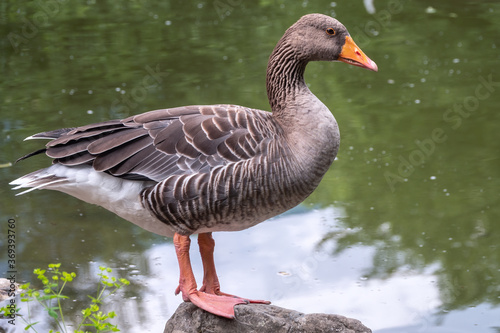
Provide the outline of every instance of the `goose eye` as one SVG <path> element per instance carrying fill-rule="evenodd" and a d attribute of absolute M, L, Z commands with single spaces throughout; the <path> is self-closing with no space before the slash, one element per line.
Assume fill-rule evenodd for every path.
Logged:
<path fill-rule="evenodd" d="M 327 30 L 326 28 L 326 33 L 333 36 L 334 34 L 335 36 L 336 32 L 333 28 L 328 28 Z"/>

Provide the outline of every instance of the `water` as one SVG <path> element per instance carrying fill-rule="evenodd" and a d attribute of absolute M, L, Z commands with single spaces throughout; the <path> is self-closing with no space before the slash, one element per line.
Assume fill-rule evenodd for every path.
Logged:
<path fill-rule="evenodd" d="M 499 2 L 442 1 L 438 3 L 409 1 L 362 1 L 324 3 L 269 1 L 254 3 L 221 0 L 195 3 L 95 2 L 72 4 L 47 1 L 22 4 L 8 1 L 0 5 L 0 28 L 1 103 L 0 180 L 2 235 L 7 233 L 7 219 L 16 219 L 17 280 L 34 281 L 31 270 L 56 261 L 79 275 L 76 286 L 67 291 L 75 301 L 68 310 L 73 319 L 91 292 L 98 264 L 113 267 L 117 275 L 129 278 L 133 283 L 123 293 L 113 297 L 104 307 L 118 312 L 117 326 L 126 332 L 142 331 L 159 332 L 182 299 L 172 294 L 177 285 L 178 269 L 171 240 L 147 233 L 105 211 L 59 193 L 36 192 L 17 198 L 6 183 L 14 178 L 47 165 L 49 159 L 39 156 L 7 168 L 5 164 L 41 146 L 39 142 L 21 142 L 26 136 L 42 131 L 123 117 L 153 109 L 194 104 L 232 103 L 268 110 L 265 92 L 265 69 L 268 55 L 286 28 L 302 15 L 316 11 L 335 16 L 347 26 L 357 44 L 380 66 L 378 74 L 339 63 L 311 63 L 305 75 L 312 91 L 333 111 L 340 125 L 342 140 L 339 156 L 316 192 L 304 204 L 289 213 L 243 232 L 216 234 L 216 259 L 223 290 L 246 297 L 268 299 L 275 304 L 307 312 L 330 312 L 357 318 L 376 332 L 498 332 L 500 325 L 500 251 L 499 198 L 500 173 L 498 124 L 500 39 Z M 193 267 L 200 278 L 201 264 L 193 247 Z M 2 249 L 0 267 L 7 272 L 7 253 Z M 6 236 L 0 242 L 6 249 Z"/>

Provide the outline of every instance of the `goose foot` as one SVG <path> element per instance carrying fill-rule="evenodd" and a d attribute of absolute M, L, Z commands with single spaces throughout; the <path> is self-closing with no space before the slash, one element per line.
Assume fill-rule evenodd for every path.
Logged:
<path fill-rule="evenodd" d="M 208 288 L 204 285 L 200 288 L 200 292 L 204 292 L 205 293 L 214 295 L 221 296 L 238 299 L 245 301 L 248 305 L 248 303 L 261 304 L 271 304 L 271 302 L 270 301 L 262 300 L 257 300 L 249 299 L 241 297 L 226 293 L 222 292 L 219 290 L 215 290 Z"/>
<path fill-rule="evenodd" d="M 206 311 L 216 315 L 231 319 L 235 319 L 234 306 L 240 304 L 248 304 L 250 301 L 240 298 L 221 295 L 209 294 L 195 289 L 188 291 L 182 291 L 183 287 L 179 286 L 176 291 L 176 295 L 180 291 L 185 302 L 186 300 L 191 302 L 200 308 Z"/>

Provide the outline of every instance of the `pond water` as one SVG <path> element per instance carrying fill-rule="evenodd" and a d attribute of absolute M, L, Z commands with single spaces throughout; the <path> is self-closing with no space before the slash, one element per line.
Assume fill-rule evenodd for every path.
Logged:
<path fill-rule="evenodd" d="M 500 102 L 500 3 L 493 1 L 416 1 L 406 0 L 307 2 L 218 0 L 176 3 L 172 1 L 88 1 L 76 4 L 53 0 L 28 3 L 5 1 L 0 5 L 0 68 L 0 122 L 0 216 L 2 235 L 7 235 L 7 220 L 16 220 L 16 280 L 36 282 L 31 270 L 61 261 L 64 270 L 77 272 L 77 282 L 66 291 L 71 298 L 67 318 L 74 323 L 89 294 L 94 293 L 98 265 L 112 267 L 116 276 L 129 278 L 132 284 L 106 302 L 104 309 L 118 312 L 114 322 L 125 332 L 160 332 L 182 299 L 173 294 L 178 282 L 178 268 L 171 240 L 148 233 L 98 207 L 92 206 L 60 193 L 39 190 L 16 198 L 7 183 L 21 175 L 49 165 L 49 159 L 41 155 L 9 167 L 17 158 L 42 146 L 40 142 L 22 142 L 25 137 L 41 131 L 120 118 L 154 109 L 194 104 L 232 103 L 269 110 L 265 89 L 265 69 L 269 54 L 284 31 L 302 15 L 317 12 L 331 15 L 344 22 L 359 47 L 380 66 L 378 74 L 341 63 L 310 63 L 305 75 L 312 91 L 332 110 L 340 125 L 342 141 L 338 157 L 315 193 L 304 204 L 281 216 L 239 233 L 215 233 L 217 266 L 224 291 L 251 298 L 272 300 L 273 304 L 306 312 L 329 312 L 357 318 L 376 332 L 500 332 L 500 114 L 497 109 Z M 8 272 L 7 237 L 1 237 L 0 271 Z M 42 320 L 39 331 L 48 330 L 49 322 L 36 308 L 33 316 Z M 193 246 L 193 268 L 200 279 L 201 263 Z M 13 327 L 0 321 L 0 330 L 13 331 Z"/>

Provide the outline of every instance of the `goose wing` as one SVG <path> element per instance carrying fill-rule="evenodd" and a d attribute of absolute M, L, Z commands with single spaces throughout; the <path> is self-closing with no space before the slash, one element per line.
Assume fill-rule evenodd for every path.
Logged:
<path fill-rule="evenodd" d="M 33 135 L 28 139 L 51 139 L 44 149 L 28 155 L 23 158 L 42 152 L 53 158 L 53 162 L 69 166 L 88 164 L 98 171 L 106 172 L 114 176 L 135 180 L 150 180 L 159 182 L 173 175 L 205 173 L 217 166 L 252 158 L 265 153 L 265 142 L 278 130 L 269 127 L 271 113 L 232 105 L 213 105 L 209 106 L 189 106 L 151 111 L 121 120 L 114 120 L 73 128 L 62 129 Z"/>

